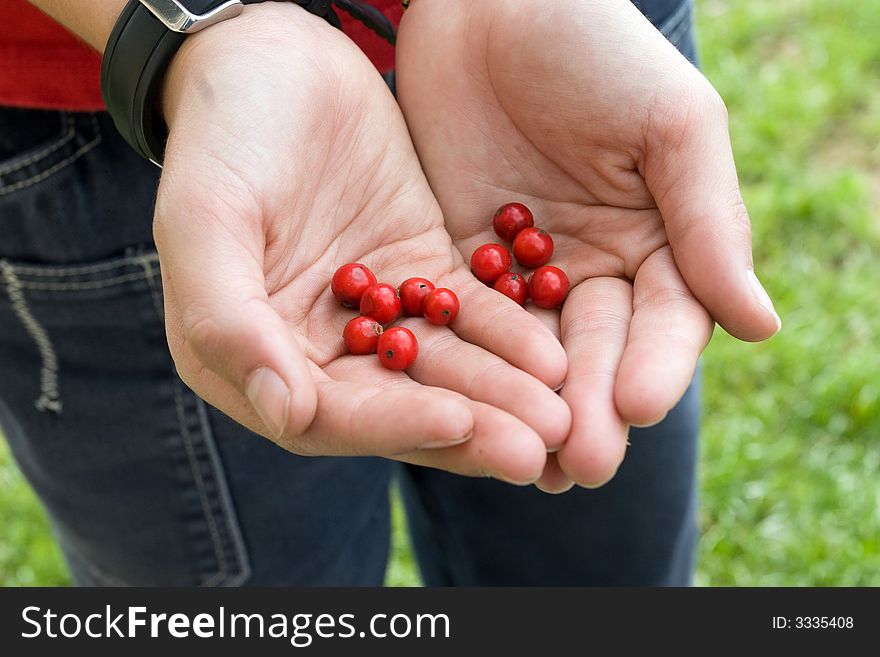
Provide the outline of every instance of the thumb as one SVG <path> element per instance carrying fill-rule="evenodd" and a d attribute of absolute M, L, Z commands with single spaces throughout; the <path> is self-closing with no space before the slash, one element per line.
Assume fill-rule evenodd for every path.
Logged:
<path fill-rule="evenodd" d="M 285 434 L 299 435 L 313 422 L 317 406 L 317 393 L 306 357 L 292 330 L 270 305 L 262 266 L 264 238 L 258 224 L 216 202 L 200 204 L 189 197 L 182 205 L 173 203 L 160 192 L 154 228 L 166 291 L 166 323 L 170 347 L 180 375 L 193 390 L 207 401 L 240 422 L 276 441 Z M 262 427 L 254 425 L 254 413 L 259 417 Z"/>
<path fill-rule="evenodd" d="M 647 138 L 645 178 L 663 218 L 676 264 L 691 291 L 719 324 L 733 336 L 745 341 L 759 341 L 774 335 L 781 327 L 781 321 L 770 298 L 755 274 L 752 257 L 750 220 L 741 196 L 728 131 L 727 112 L 722 100 L 703 77 L 687 103 L 678 95 L 667 111 L 657 112 Z"/>

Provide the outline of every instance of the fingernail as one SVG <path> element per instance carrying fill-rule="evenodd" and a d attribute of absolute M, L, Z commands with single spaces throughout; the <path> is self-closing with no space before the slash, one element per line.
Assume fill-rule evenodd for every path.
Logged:
<path fill-rule="evenodd" d="M 533 484 L 539 479 L 541 473 L 537 473 L 531 477 L 525 480 L 516 480 L 503 475 L 501 473 L 489 473 L 489 476 L 506 483 L 517 486 L 525 486 Z"/>
<path fill-rule="evenodd" d="M 613 480 L 617 473 L 617 469 L 613 474 L 603 481 L 594 484 L 580 483 L 579 486 L 586 489 L 591 490 L 595 490 L 600 488 L 606 485 Z"/>
<path fill-rule="evenodd" d="M 761 306 L 773 314 L 777 325 L 777 332 L 781 329 L 782 325 L 781 319 L 775 309 L 771 299 L 752 269 L 748 269 L 747 272 L 749 283 L 758 302 Z"/>
<path fill-rule="evenodd" d="M 261 367 L 254 372 L 247 384 L 245 393 L 248 399 L 274 438 L 279 438 L 283 433 L 288 420 L 291 392 L 282 379 L 271 369 L 267 367 Z"/>
<path fill-rule="evenodd" d="M 420 445 L 419 449 L 437 449 L 455 446 L 466 442 L 472 438 L 473 433 L 471 432 L 462 437 L 453 439 L 442 439 L 424 442 Z"/>
<path fill-rule="evenodd" d="M 649 422 L 644 424 L 632 422 L 630 426 L 634 428 L 641 429 L 653 427 L 663 421 L 667 417 L 668 413 L 664 413 L 661 417 L 654 421 Z"/>
<path fill-rule="evenodd" d="M 536 488 L 542 492 L 549 495 L 560 495 L 565 493 L 571 490 L 575 486 L 575 482 L 571 481 L 563 488 L 555 490 L 551 490 L 543 488 L 537 483 L 535 485 Z"/>

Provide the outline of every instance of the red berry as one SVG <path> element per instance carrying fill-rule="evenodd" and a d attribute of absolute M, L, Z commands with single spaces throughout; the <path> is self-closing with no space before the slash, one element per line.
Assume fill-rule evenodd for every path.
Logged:
<path fill-rule="evenodd" d="M 424 278 L 414 277 L 406 280 L 399 286 L 398 293 L 402 306 L 403 312 L 409 316 L 422 316 L 424 299 L 435 287 L 431 282 Z"/>
<path fill-rule="evenodd" d="M 527 281 L 520 274 L 513 272 L 508 272 L 503 274 L 495 281 L 493 288 L 522 306 L 526 301 L 528 297 Z"/>
<path fill-rule="evenodd" d="M 407 328 L 398 326 L 390 328 L 382 333 L 378 340 L 377 353 L 380 361 L 386 368 L 394 370 L 403 370 L 411 366 L 416 359 L 418 352 L 418 343 L 413 333 Z"/>
<path fill-rule="evenodd" d="M 470 262 L 471 269 L 477 279 L 491 286 L 499 276 L 510 269 L 512 262 L 511 254 L 506 248 L 498 244 L 491 243 L 480 246 L 473 252 Z"/>
<path fill-rule="evenodd" d="M 344 343 L 351 354 L 368 354 L 375 353 L 379 337 L 383 332 L 383 327 L 372 318 L 362 316 L 358 316 L 349 321 L 346 325 L 343 332 Z"/>
<path fill-rule="evenodd" d="M 533 215 L 527 206 L 519 203 L 507 203 L 499 208 L 495 213 L 493 219 L 493 227 L 497 235 L 502 239 L 509 242 L 513 242 L 516 236 L 521 230 L 534 226 L 534 220 Z"/>
<path fill-rule="evenodd" d="M 424 308 L 424 316 L 431 323 L 437 325 L 446 325 L 455 320 L 458 314 L 460 307 L 460 303 L 455 293 L 446 288 L 437 288 L 429 293 L 425 299 Z"/>
<path fill-rule="evenodd" d="M 364 265 L 357 263 L 349 263 L 341 267 L 334 273 L 331 283 L 331 290 L 334 296 L 343 306 L 351 308 L 358 309 L 362 295 L 367 288 L 377 283 L 375 275 Z"/>
<path fill-rule="evenodd" d="M 527 268 L 536 268 L 546 264 L 552 256 L 554 248 L 552 237 L 544 230 L 532 227 L 524 229 L 517 235 L 513 243 L 513 253 L 518 263 Z"/>
<path fill-rule="evenodd" d="M 383 325 L 387 324 L 397 319 L 401 311 L 401 302 L 394 287 L 384 283 L 369 286 L 364 292 L 360 302 L 360 309 L 361 315 L 371 318 Z"/>
<path fill-rule="evenodd" d="M 540 308 L 551 309 L 557 307 L 565 300 L 570 288 L 570 283 L 566 274 L 559 268 L 552 266 L 543 266 L 536 270 L 528 280 L 528 293 L 534 303 Z"/>

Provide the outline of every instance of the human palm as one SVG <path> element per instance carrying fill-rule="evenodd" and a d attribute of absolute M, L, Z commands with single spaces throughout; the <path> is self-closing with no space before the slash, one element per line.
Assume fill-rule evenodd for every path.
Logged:
<path fill-rule="evenodd" d="M 169 343 L 182 376 L 201 396 L 242 423 L 298 453 L 380 455 L 472 475 L 483 474 L 518 482 L 533 481 L 544 465 L 546 445 L 560 444 L 569 430 L 568 407 L 549 389 L 565 378 L 566 357 L 551 332 L 527 314 L 508 307 L 472 277 L 444 228 L 442 214 L 420 168 L 396 102 L 366 59 L 343 35 L 293 5 L 267 3 L 250 7 L 227 34 L 222 23 L 192 39 L 175 60 L 165 90 L 165 111 L 171 131 L 157 206 L 156 239 L 163 267 Z M 409 276 L 424 276 L 459 293 L 463 309 L 451 327 L 438 327 L 416 319 L 403 321 L 419 338 L 420 356 L 407 373 L 385 370 L 375 357 L 346 355 L 341 336 L 344 325 L 355 314 L 340 307 L 328 289 L 333 271 L 347 262 L 363 262 L 382 280 L 396 286 Z M 199 65 L 202 53 L 209 53 L 211 66 Z M 247 75 L 258 62 L 261 76 Z M 246 39 L 249 29 L 260 35 L 258 40 Z M 511 338 L 526 335 L 525 346 Z"/>
<path fill-rule="evenodd" d="M 624 456 L 628 426 L 658 423 L 684 392 L 716 320 L 740 339 L 764 339 L 777 330 L 777 319 L 768 298 L 754 287 L 747 217 L 739 195 L 722 105 L 706 80 L 625 0 L 610 2 L 489 0 L 478 3 L 443 3 L 438 0 L 418 0 L 405 15 L 398 43 L 398 93 L 413 140 L 454 242 L 465 258 L 481 243 L 499 241 L 490 228 L 493 210 L 507 201 L 523 202 L 533 210 L 538 225 L 552 234 L 556 247 L 552 262 L 567 272 L 573 287 L 560 311 L 531 310 L 559 337 L 569 358 L 568 376 L 560 394 L 572 410 L 572 432 L 541 480 L 547 489 L 564 489 L 567 477 L 589 486 L 610 479 Z"/>

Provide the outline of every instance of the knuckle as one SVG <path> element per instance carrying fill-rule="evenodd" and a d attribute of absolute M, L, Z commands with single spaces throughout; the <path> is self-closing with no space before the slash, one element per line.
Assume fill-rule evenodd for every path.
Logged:
<path fill-rule="evenodd" d="M 198 394 L 201 389 L 205 372 L 205 368 L 192 354 L 184 353 L 176 353 L 172 352 L 172 359 L 178 376 L 187 387 Z"/>
<path fill-rule="evenodd" d="M 639 305 L 658 309 L 689 308 L 697 303 L 689 289 L 685 287 L 680 287 L 664 286 L 649 291 L 643 294 L 639 300 Z"/>
<path fill-rule="evenodd" d="M 704 121 L 720 122 L 727 126 L 728 120 L 728 113 L 726 105 L 718 91 L 701 75 L 698 80 L 692 87 L 689 93 L 689 102 L 692 108 L 692 113 Z"/>
<path fill-rule="evenodd" d="M 726 104 L 721 96 L 713 86 L 707 84 L 709 96 L 705 102 L 708 106 L 709 113 L 718 120 L 727 126 L 729 122 L 729 116 Z"/>
<path fill-rule="evenodd" d="M 198 351 L 209 349 L 212 345 L 216 344 L 222 331 L 216 318 L 209 314 L 199 310 L 191 309 L 184 314 L 183 321 L 183 333 L 185 341 Z"/>
<path fill-rule="evenodd" d="M 680 144 L 686 141 L 688 137 L 708 124 L 728 125 L 728 114 L 726 105 L 717 90 L 701 75 L 695 72 L 694 76 L 669 85 L 665 92 L 657 96 L 651 114 L 651 129 L 656 132 L 665 143 Z"/>
<path fill-rule="evenodd" d="M 202 369 L 190 365 L 185 362 L 175 362 L 176 369 L 179 377 L 188 388 L 194 391 L 198 389 L 198 379 L 197 372 Z"/>
<path fill-rule="evenodd" d="M 581 317 L 575 318 L 568 324 L 564 330 L 566 340 L 575 340 L 587 335 L 604 335 L 615 334 L 628 327 L 631 317 L 621 309 L 608 304 L 600 307 L 597 303 L 596 307 L 588 309 Z"/>
<path fill-rule="evenodd" d="M 731 228 L 736 236 L 742 243 L 751 244 L 752 238 L 752 228 L 748 210 L 741 195 L 741 191 L 737 188 L 732 193 L 732 206 L 733 210 L 731 214 Z"/>
<path fill-rule="evenodd" d="M 204 368 L 199 362 L 186 340 L 179 330 L 173 330 L 170 322 L 166 328 L 166 336 L 171 358 L 178 376 L 189 389 L 195 390 L 202 375 Z"/>

